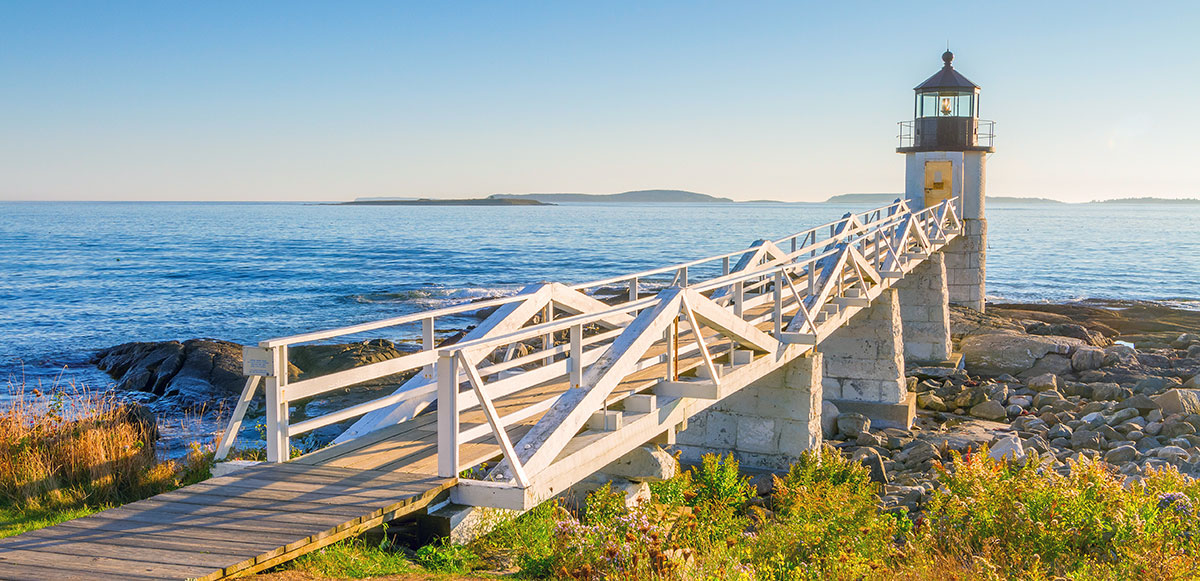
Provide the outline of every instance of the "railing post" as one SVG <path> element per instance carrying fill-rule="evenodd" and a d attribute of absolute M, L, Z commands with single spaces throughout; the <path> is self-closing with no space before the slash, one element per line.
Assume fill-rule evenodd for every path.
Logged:
<path fill-rule="evenodd" d="M 667 326 L 664 335 L 667 347 L 666 352 L 667 365 L 666 368 L 666 378 L 669 382 L 677 380 L 676 369 L 676 357 L 678 325 L 678 316 Z"/>
<path fill-rule="evenodd" d="M 734 314 L 740 318 L 743 318 L 744 308 L 744 281 L 740 280 L 734 284 L 733 293 L 733 304 Z"/>
<path fill-rule="evenodd" d="M 435 342 L 434 323 L 434 318 L 426 318 L 422 320 L 422 351 L 430 351 L 436 348 Z M 435 376 L 434 365 L 431 364 L 424 367 L 422 373 L 425 380 L 432 380 Z"/>
<path fill-rule="evenodd" d="M 271 348 L 273 371 L 266 379 L 265 397 L 267 406 L 266 446 L 267 460 L 274 463 L 284 462 L 290 459 L 290 441 L 288 435 L 289 416 L 286 389 L 288 374 L 288 347 L 284 345 Z"/>
<path fill-rule="evenodd" d="M 630 302 L 637 301 L 639 297 L 639 289 L 638 291 L 639 279 L 636 277 L 632 277 L 629 282 L 629 289 L 628 294 Z"/>
<path fill-rule="evenodd" d="M 459 470 L 459 456 L 458 439 L 460 430 L 458 409 L 458 370 L 454 355 L 440 355 L 436 367 L 437 381 L 437 409 L 438 443 L 437 451 L 438 475 L 444 478 L 457 477 Z"/>
<path fill-rule="evenodd" d="M 782 297 L 783 275 L 782 271 L 776 271 L 775 274 L 773 288 L 774 308 L 773 315 L 775 336 L 780 338 L 782 331 Z"/>
<path fill-rule="evenodd" d="M 688 267 L 683 267 L 679 269 L 677 277 L 679 281 L 680 288 L 687 287 L 688 283 Z"/>
<path fill-rule="evenodd" d="M 582 383 L 583 362 L 582 351 L 583 330 L 581 324 L 577 324 L 570 327 L 569 334 L 570 343 L 569 352 L 570 384 L 571 388 L 579 388 Z"/>
<path fill-rule="evenodd" d="M 549 303 L 543 307 L 542 319 L 542 323 L 545 324 L 552 322 L 554 308 L 553 303 Z M 542 346 L 543 350 L 548 350 L 553 347 L 554 335 L 552 331 L 545 334 L 542 338 Z M 549 365 L 553 363 L 554 356 L 550 355 L 542 361 L 544 365 Z"/>
<path fill-rule="evenodd" d="M 727 256 L 722 259 L 722 272 L 723 276 L 730 274 L 730 258 Z"/>

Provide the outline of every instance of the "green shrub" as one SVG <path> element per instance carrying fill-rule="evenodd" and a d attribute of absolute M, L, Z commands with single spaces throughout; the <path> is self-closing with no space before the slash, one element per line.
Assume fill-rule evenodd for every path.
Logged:
<path fill-rule="evenodd" d="M 695 495 L 692 502 L 694 506 L 709 504 L 724 505 L 735 509 L 742 507 L 752 494 L 749 478 L 741 475 L 739 462 L 730 453 L 726 458 L 713 454 L 707 454 L 702 459 L 702 464 L 691 479 Z"/>
<path fill-rule="evenodd" d="M 776 477 L 772 503 L 776 516 L 759 527 L 751 552 L 751 561 L 760 579 L 803 579 L 860 578 L 886 566 L 896 552 L 894 541 L 907 520 L 880 513 L 877 506 L 876 487 L 863 467 L 846 459 L 831 448 L 822 453 L 806 452 L 783 479 Z"/>
<path fill-rule="evenodd" d="M 421 547 L 417 552 L 414 559 L 416 563 L 431 571 L 447 573 L 468 573 L 478 561 L 477 556 L 465 546 L 452 544 L 448 539 L 442 539 Z"/>
<path fill-rule="evenodd" d="M 948 555 L 982 555 L 1012 576 L 1076 575 L 1095 576 L 1101 573 L 1167 565 L 1178 558 L 1193 559 L 1200 537 L 1194 510 L 1198 486 L 1172 469 L 1150 474 L 1144 484 L 1124 487 L 1121 479 L 1102 464 L 1094 462 L 1072 463 L 1068 476 L 1041 469 L 1035 454 L 1023 466 L 994 462 L 981 453 L 966 459 L 956 456 L 951 466 L 942 470 L 940 480 L 947 487 L 930 501 L 921 541 L 931 550 Z"/>

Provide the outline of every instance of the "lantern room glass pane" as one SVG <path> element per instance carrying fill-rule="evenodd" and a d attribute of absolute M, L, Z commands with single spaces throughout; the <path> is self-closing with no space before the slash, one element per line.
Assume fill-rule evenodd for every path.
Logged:
<path fill-rule="evenodd" d="M 963 93 L 955 91 L 942 91 L 938 92 L 921 93 L 917 95 L 917 116 L 925 118 L 932 117 L 974 117 L 976 113 L 974 108 L 975 102 L 973 93 Z"/>

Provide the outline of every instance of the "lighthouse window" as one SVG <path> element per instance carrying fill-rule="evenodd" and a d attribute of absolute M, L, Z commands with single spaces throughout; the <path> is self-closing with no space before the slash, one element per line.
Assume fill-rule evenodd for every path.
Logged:
<path fill-rule="evenodd" d="M 934 93 L 921 93 L 918 98 L 918 117 L 969 117 L 974 116 L 974 95 L 954 92 L 942 92 Z"/>

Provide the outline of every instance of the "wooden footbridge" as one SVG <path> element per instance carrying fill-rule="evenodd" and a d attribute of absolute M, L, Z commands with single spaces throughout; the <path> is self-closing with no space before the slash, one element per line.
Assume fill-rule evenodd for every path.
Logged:
<path fill-rule="evenodd" d="M 963 231 L 955 198 L 935 206 L 914 212 L 902 201 L 742 250 L 640 273 L 574 285 L 538 283 L 513 296 L 320 332 L 264 341 L 246 354 L 259 375 L 251 376 L 217 452 L 223 458 L 238 433 L 249 402 L 260 387 L 265 391 L 267 452 L 270 463 L 43 530 L 0 541 L 0 579 L 119 578 L 219 578 L 262 570 L 378 524 L 426 510 L 435 502 L 523 510 L 556 495 L 650 441 L 668 445 L 692 417 L 812 350 Z M 383 330 L 413 333 L 423 349 L 394 359 L 289 383 L 288 346 Z M 293 423 L 288 420 L 290 404 L 394 376 L 403 380 L 393 394 Z M 292 437 L 358 418 L 331 446 L 288 461 Z M 478 326 L 451 344 L 438 344 L 439 321 L 482 309 L 495 309 Z"/>

